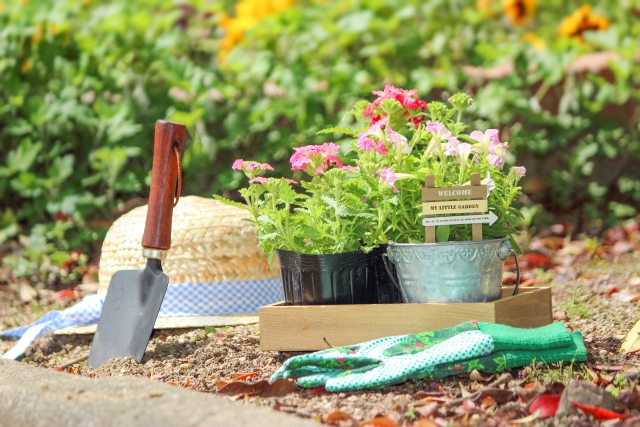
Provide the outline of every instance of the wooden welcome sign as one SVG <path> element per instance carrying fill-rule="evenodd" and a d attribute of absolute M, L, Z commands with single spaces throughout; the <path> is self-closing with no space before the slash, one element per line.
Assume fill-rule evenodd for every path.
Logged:
<path fill-rule="evenodd" d="M 487 223 L 491 225 L 499 218 L 492 212 L 488 211 L 487 192 L 487 187 L 481 183 L 479 174 L 475 173 L 471 175 L 471 185 L 435 188 L 435 180 L 433 175 L 426 175 L 425 180 L 425 187 L 422 192 L 423 210 L 424 217 L 422 223 L 425 228 L 425 243 L 436 243 L 435 227 L 441 225 L 472 224 L 472 241 L 482 241 L 482 224 Z M 466 215 L 442 217 L 434 217 L 442 214 L 477 214 L 475 215 Z"/>

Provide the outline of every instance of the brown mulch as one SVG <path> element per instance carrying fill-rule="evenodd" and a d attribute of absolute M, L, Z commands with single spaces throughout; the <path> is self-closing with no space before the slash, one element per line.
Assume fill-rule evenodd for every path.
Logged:
<path fill-rule="evenodd" d="M 565 259 L 540 267 L 534 266 L 539 258 L 525 258 L 525 283 L 552 286 L 555 318 L 570 329 L 583 331 L 589 359 L 588 364 L 565 364 L 549 366 L 539 363 L 511 371 L 512 379 L 501 387 L 509 389 L 535 382 L 550 386 L 558 382 L 566 385 L 572 379 L 594 381 L 614 393 L 631 386 L 640 365 L 637 355 L 621 355 L 617 353 L 623 338 L 640 317 L 640 303 L 633 298 L 620 298 L 613 295 L 640 295 L 640 250 L 613 254 L 605 259 L 594 256 L 584 257 L 576 256 L 569 262 Z M 458 425 L 510 425 L 506 419 L 527 417 L 526 404 L 518 400 L 500 404 L 485 400 L 472 406 L 465 404 L 446 406 L 445 400 L 460 398 L 462 394 L 484 388 L 496 377 L 460 375 L 443 380 L 415 382 L 372 392 L 328 393 L 321 390 L 303 390 L 280 397 L 262 397 L 243 394 L 226 397 L 312 419 L 332 425 L 359 425 L 363 421 L 382 416 L 394 424 L 384 424 L 381 417 L 376 425 L 443 425 L 446 421 Z M 190 329 L 155 331 L 141 365 L 130 359 L 113 359 L 97 369 L 88 368 L 82 360 L 62 370 L 90 377 L 136 376 L 214 394 L 220 382 L 255 373 L 244 381 L 251 383 L 268 379 L 285 360 L 296 353 L 263 352 L 259 350 L 260 334 L 258 325 L 217 328 L 216 330 Z M 27 351 L 25 363 L 53 369 L 88 354 L 92 335 L 49 335 L 38 339 Z M 19 286 L 0 286 L 0 330 L 29 323 L 51 307 L 41 303 L 36 310 L 34 303 L 52 296 L 46 292 L 28 303 L 21 303 Z M 527 425 L 600 425 L 590 416 L 577 416 L 539 420 Z M 6 351 L 12 344 L 12 340 L 0 340 L 0 351 Z M 67 301 L 56 300 L 56 309 L 73 303 L 71 298 Z M 615 376 L 627 373 L 627 383 L 622 384 Z M 425 399 L 438 405 L 426 408 Z M 603 376 L 598 379 L 592 378 L 590 371 Z M 635 409 L 629 415 L 639 414 Z M 527 260 L 533 265 L 526 268 Z M 608 420 L 606 426 L 615 425 Z"/>

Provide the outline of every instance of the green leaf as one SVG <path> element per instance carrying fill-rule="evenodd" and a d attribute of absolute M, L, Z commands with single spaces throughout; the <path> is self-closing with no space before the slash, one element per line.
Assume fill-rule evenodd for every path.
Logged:
<path fill-rule="evenodd" d="M 436 241 L 439 242 L 445 242 L 449 240 L 450 233 L 451 229 L 449 225 L 442 225 L 436 227 Z"/>

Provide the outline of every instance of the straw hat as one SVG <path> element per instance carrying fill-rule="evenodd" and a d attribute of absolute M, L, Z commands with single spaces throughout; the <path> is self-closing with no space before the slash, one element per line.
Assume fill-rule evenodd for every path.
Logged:
<path fill-rule="evenodd" d="M 163 264 L 163 269 L 169 277 L 169 284 L 215 282 L 245 280 L 259 280 L 279 277 L 279 266 L 270 269 L 265 255 L 258 245 L 254 225 L 244 220 L 251 214 L 241 209 L 226 205 L 216 200 L 192 196 L 181 197 L 173 212 L 171 247 Z M 106 293 L 112 275 L 119 270 L 145 268 L 146 258 L 142 257 L 141 246 L 147 211 L 147 205 L 132 210 L 115 221 L 106 236 L 102 248 L 99 269 L 99 293 Z"/>
<path fill-rule="evenodd" d="M 250 214 L 244 210 L 210 199 L 193 196 L 181 197 L 173 212 L 171 246 L 163 263 L 163 270 L 169 277 L 169 287 L 178 284 L 211 284 L 215 286 L 216 282 L 262 281 L 279 278 L 279 265 L 269 268 L 266 256 L 258 245 L 254 225 L 245 220 Z M 105 296 L 112 276 L 116 271 L 145 268 L 146 258 L 142 257 L 141 246 L 147 211 L 146 205 L 132 210 L 115 221 L 107 233 L 102 248 L 99 267 L 99 283 L 98 294 Z M 258 323 L 257 315 L 238 314 L 234 315 L 158 317 L 155 329 L 231 325 Z M 95 325 L 84 327 L 75 327 L 58 330 L 56 334 L 81 333 L 91 333 L 95 331 Z"/>

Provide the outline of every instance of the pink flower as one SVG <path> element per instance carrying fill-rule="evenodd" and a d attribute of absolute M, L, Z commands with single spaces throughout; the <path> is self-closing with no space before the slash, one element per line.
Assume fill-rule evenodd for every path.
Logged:
<path fill-rule="evenodd" d="M 265 183 L 269 180 L 267 178 L 263 177 L 256 176 L 249 180 L 249 183 Z"/>
<path fill-rule="evenodd" d="M 232 166 L 232 169 L 235 170 L 242 170 L 242 167 L 244 163 L 244 160 L 242 159 L 239 159 L 235 160 Z"/>
<path fill-rule="evenodd" d="M 510 180 L 518 179 L 525 175 L 526 171 L 526 167 L 511 167 L 509 173 L 507 177 L 507 181 L 512 181 Z"/>
<path fill-rule="evenodd" d="M 292 170 L 303 170 L 311 175 L 316 175 L 323 172 L 327 166 L 331 166 L 331 162 L 341 167 L 341 161 L 335 156 L 339 151 L 339 146 L 333 143 L 325 143 L 321 145 L 310 145 L 302 147 L 298 147 L 294 148 L 295 153 L 291 157 L 290 162 L 292 165 Z"/>
<path fill-rule="evenodd" d="M 488 148 L 489 152 L 488 160 L 491 165 L 496 166 L 500 168 L 504 165 L 504 156 L 506 149 L 502 143 L 492 141 Z"/>
<path fill-rule="evenodd" d="M 429 132 L 436 138 L 440 141 L 450 138 L 452 135 L 450 131 L 446 127 L 443 123 L 438 122 L 434 122 L 428 121 L 425 126 L 425 130 Z"/>
<path fill-rule="evenodd" d="M 358 168 L 354 166 L 346 165 L 345 165 L 341 167 L 341 169 L 350 172 L 354 172 L 358 170 Z"/>
<path fill-rule="evenodd" d="M 393 99 L 397 101 L 405 108 L 409 110 L 416 111 L 419 109 L 423 109 L 428 108 L 428 104 L 424 101 L 419 99 L 416 89 L 406 90 L 390 85 L 386 85 L 383 91 L 373 91 L 372 94 L 379 96 L 363 111 L 363 117 L 372 117 L 371 124 L 375 123 L 381 119 L 381 116 L 375 113 L 375 108 L 379 106 L 382 101 L 388 99 Z M 424 117 L 418 116 L 409 120 L 417 127 L 420 122 L 424 120 Z M 410 114 L 407 110 L 404 114 Z"/>
<path fill-rule="evenodd" d="M 396 188 L 395 188 L 394 184 L 397 178 L 395 172 L 392 170 L 394 169 L 390 167 L 388 168 L 382 168 L 376 172 L 379 176 L 380 181 L 385 182 L 390 185 L 393 189 L 393 193 L 397 193 L 400 191 Z"/>
<path fill-rule="evenodd" d="M 389 126 L 387 126 L 387 131 L 389 139 L 396 147 L 399 150 L 404 154 L 410 154 L 412 151 L 411 147 L 408 145 L 407 138 L 396 132 Z"/>
<path fill-rule="evenodd" d="M 446 151 L 443 153 L 447 156 L 458 156 L 459 154 L 459 147 L 460 143 L 458 139 L 454 137 L 450 137 L 446 145 Z"/>
<path fill-rule="evenodd" d="M 294 180 L 290 179 L 287 178 L 286 180 L 289 184 L 296 185 L 298 184 L 298 182 Z"/>
<path fill-rule="evenodd" d="M 495 143 L 499 144 L 499 131 L 496 129 L 489 129 L 484 132 L 478 131 L 474 131 L 470 133 L 469 137 L 479 142 L 481 150 L 485 155 L 489 154 L 489 148 L 490 144 Z"/>
<path fill-rule="evenodd" d="M 378 121 L 374 124 L 367 130 L 358 134 L 358 148 L 364 151 L 370 151 L 375 148 L 376 142 L 368 136 L 373 135 L 377 137 L 379 142 L 383 138 L 382 127 L 387 123 L 387 118 L 383 119 Z"/>
<path fill-rule="evenodd" d="M 245 162 L 244 167 L 248 170 L 260 169 L 265 170 L 269 170 L 273 171 L 274 169 L 270 165 L 266 163 L 261 163 L 263 164 L 253 161 L 249 161 Z"/>
<path fill-rule="evenodd" d="M 384 155 L 383 156 L 388 154 L 388 151 L 386 147 L 382 141 L 378 141 L 376 144 L 375 149 L 380 155 Z"/>

